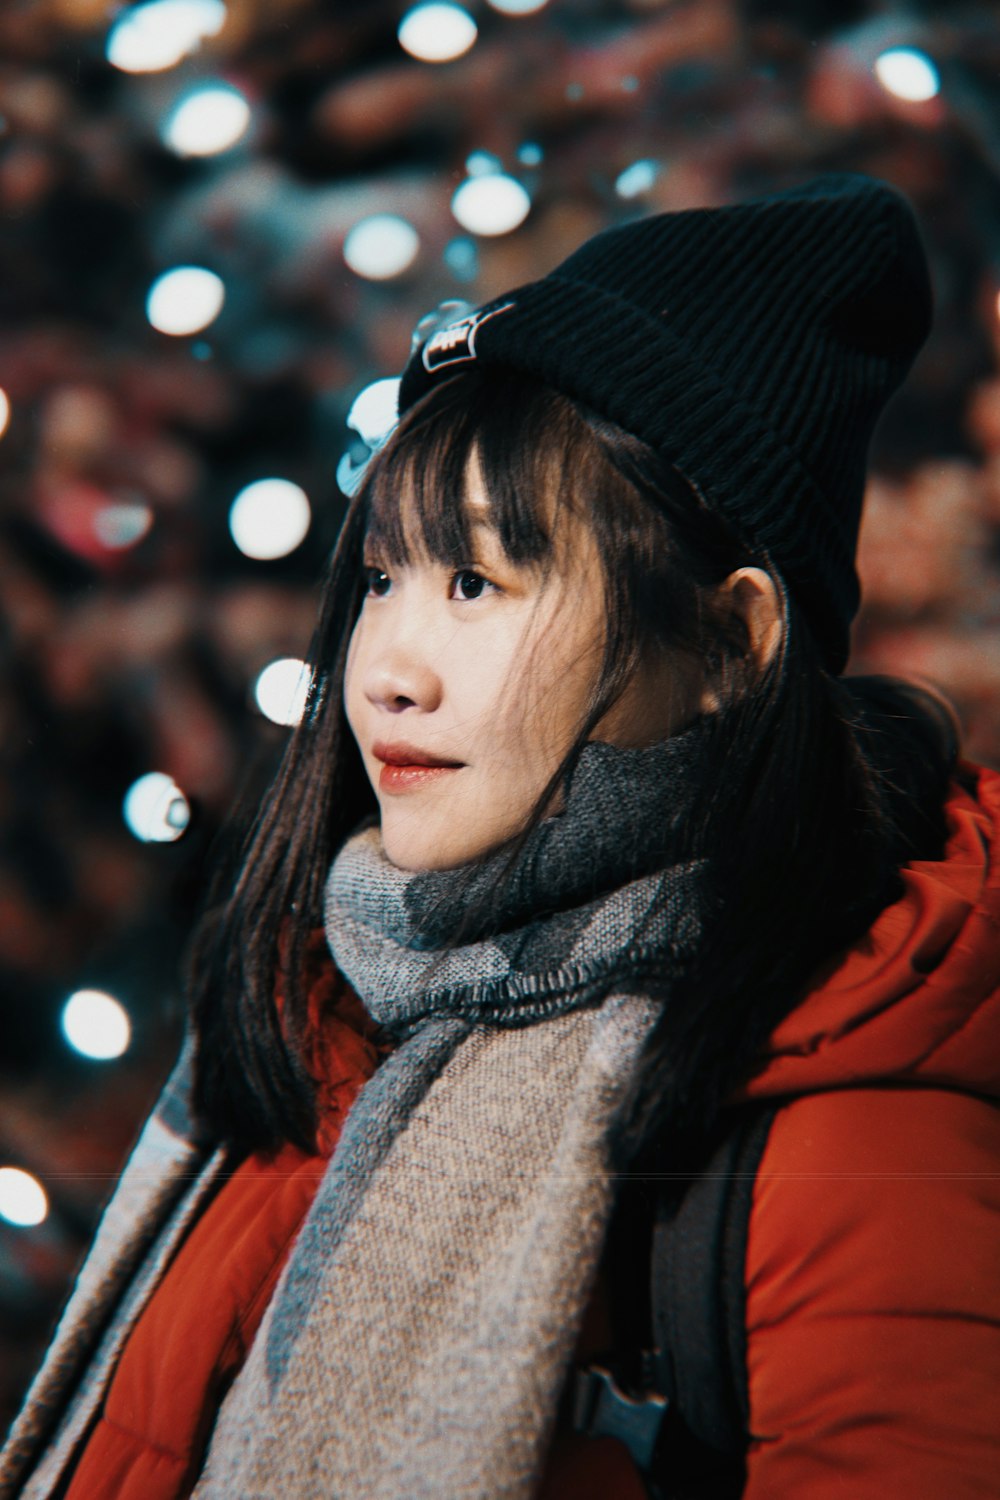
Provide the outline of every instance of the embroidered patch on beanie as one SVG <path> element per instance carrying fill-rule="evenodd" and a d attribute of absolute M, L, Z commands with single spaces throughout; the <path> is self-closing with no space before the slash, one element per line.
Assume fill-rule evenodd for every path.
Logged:
<path fill-rule="evenodd" d="M 424 345 L 422 351 L 422 362 L 427 372 L 433 372 L 445 366 L 474 360 L 476 353 L 475 346 L 477 331 L 487 321 L 513 308 L 516 303 L 511 300 L 498 307 L 490 309 L 479 309 L 438 330 Z"/>

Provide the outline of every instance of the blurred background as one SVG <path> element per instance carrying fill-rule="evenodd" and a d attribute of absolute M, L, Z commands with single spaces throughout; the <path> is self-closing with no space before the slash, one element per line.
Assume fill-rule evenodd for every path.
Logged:
<path fill-rule="evenodd" d="M 464 0 L 461 5 L 372 0 L 163 0 L 5 0 L 0 10 L 0 1242 L 0 1419 L 11 1416 L 113 1179 L 176 1051 L 182 1021 L 176 968 L 203 881 L 206 851 L 239 785 L 275 757 L 295 716 L 320 575 L 359 465 L 393 420 L 395 388 L 416 325 L 445 303 L 473 304 L 545 272 L 593 231 L 647 212 L 721 203 L 833 168 L 879 174 L 910 194 L 924 225 L 937 288 L 937 330 L 878 436 L 860 559 L 865 595 L 851 667 L 933 679 L 959 707 L 969 755 L 1000 765 L 1000 17 L 997 4 L 883 4 L 851 0 Z"/>

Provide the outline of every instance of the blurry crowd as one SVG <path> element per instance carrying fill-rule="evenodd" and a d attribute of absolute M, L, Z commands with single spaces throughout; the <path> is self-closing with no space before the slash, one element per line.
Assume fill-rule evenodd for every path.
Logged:
<path fill-rule="evenodd" d="M 269 661 L 306 654 L 319 576 L 346 504 L 336 480 L 353 399 L 373 381 L 400 373 L 416 322 L 446 298 L 474 303 L 547 270 L 592 232 L 640 213 L 726 201 L 831 168 L 876 173 L 908 192 L 923 220 L 939 304 L 934 335 L 878 435 L 859 560 L 865 597 L 851 668 L 930 678 L 946 689 L 962 715 L 969 755 L 1000 764 L 1000 7 L 992 3 L 900 6 L 796 0 L 551 0 L 520 16 L 467 0 L 480 32 L 460 58 L 437 64 L 410 57 L 397 40 L 401 0 L 230 0 L 222 24 L 171 68 L 128 74 L 107 60 L 108 31 L 121 9 L 102 0 L 10 0 L 0 8 L 0 388 L 10 402 L 0 453 L 0 1162 L 31 1171 L 49 1194 L 49 1216 L 34 1228 L 0 1224 L 0 1416 L 10 1413 L 136 1126 L 169 1066 L 183 1025 L 177 961 L 197 903 L 209 844 L 243 780 L 264 774 L 287 732 L 256 709 L 251 686 Z M 299 548 L 270 562 L 244 557 L 229 534 L 229 506 L 244 484 L 268 475 L 293 480 L 309 495 L 313 524 Z M 163 142 L 163 122 L 183 90 L 209 78 L 237 88 L 251 106 L 250 128 L 234 146 L 210 156 L 182 155 Z M 202 333 L 173 337 L 149 325 L 145 298 L 157 275 L 185 263 L 211 268 L 225 284 L 224 310 Z M 128 1005 L 133 1046 L 116 1062 L 81 1059 L 65 1043 L 58 1024 L 65 996 L 84 984 L 108 989 Z M 527 218 L 508 234 L 475 235 L 454 220 L 451 195 L 482 164 L 518 178 L 532 199 Z M 121 800 L 136 778 L 155 769 L 173 778 L 193 809 L 190 827 L 175 842 L 141 843 L 125 825 Z M 377 212 L 402 216 L 418 234 L 419 252 L 398 276 L 375 280 L 349 268 L 342 252 L 351 227 Z M 882 83 L 874 63 L 890 47 L 913 47 L 934 62 L 940 88 L 921 100 L 901 98 Z"/>

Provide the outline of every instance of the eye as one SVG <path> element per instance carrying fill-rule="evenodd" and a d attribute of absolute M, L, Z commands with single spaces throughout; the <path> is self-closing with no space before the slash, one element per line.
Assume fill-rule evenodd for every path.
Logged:
<path fill-rule="evenodd" d="M 482 597 L 484 593 L 495 590 L 496 586 L 481 574 L 471 569 L 463 569 L 456 573 L 452 579 L 451 592 L 451 598 L 463 601 L 471 601 Z"/>
<path fill-rule="evenodd" d="M 375 566 L 366 566 L 364 570 L 366 582 L 366 592 L 368 596 L 382 597 L 388 593 L 391 586 L 391 577 L 383 570 Z"/>

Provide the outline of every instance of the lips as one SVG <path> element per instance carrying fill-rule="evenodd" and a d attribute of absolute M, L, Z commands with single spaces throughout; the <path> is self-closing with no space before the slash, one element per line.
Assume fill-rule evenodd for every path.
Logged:
<path fill-rule="evenodd" d="M 403 742 L 376 742 L 371 749 L 375 758 L 388 765 L 455 769 L 460 768 L 463 763 L 454 759 L 438 756 Z"/>
<path fill-rule="evenodd" d="M 428 751 L 403 743 L 376 742 L 371 749 L 374 757 L 382 763 L 379 779 L 379 789 L 391 795 L 416 790 L 433 782 L 442 780 L 462 768 L 464 763 L 432 754 Z"/>

